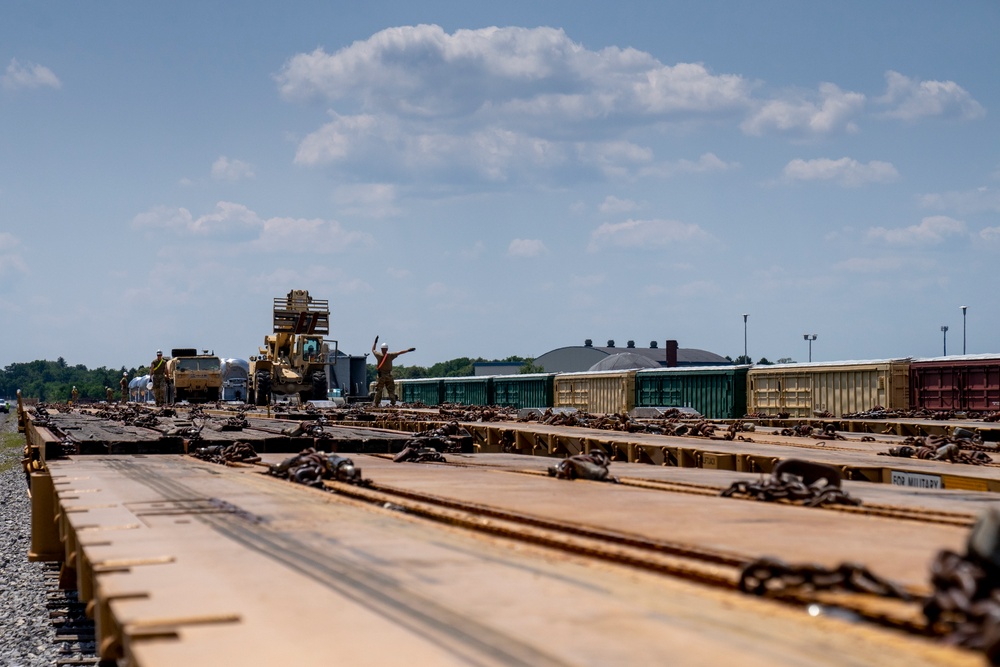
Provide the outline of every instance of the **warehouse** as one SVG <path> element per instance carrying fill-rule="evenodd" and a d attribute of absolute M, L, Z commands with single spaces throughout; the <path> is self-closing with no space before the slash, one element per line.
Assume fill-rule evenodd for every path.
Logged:
<path fill-rule="evenodd" d="M 536 358 L 534 363 L 549 373 L 585 372 L 609 356 L 624 353 L 630 353 L 647 357 L 664 367 L 729 365 L 733 362 L 724 357 L 708 351 L 694 348 L 679 348 L 676 340 L 667 340 L 665 346 L 661 348 L 656 340 L 650 341 L 649 347 L 636 347 L 634 340 L 628 340 L 625 347 L 617 347 L 614 340 L 608 340 L 605 347 L 594 346 L 591 339 L 587 339 L 582 346 L 570 346 L 554 349 Z"/>

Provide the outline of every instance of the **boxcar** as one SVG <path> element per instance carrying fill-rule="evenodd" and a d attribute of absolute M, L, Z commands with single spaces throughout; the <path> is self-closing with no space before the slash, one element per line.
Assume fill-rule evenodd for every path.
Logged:
<path fill-rule="evenodd" d="M 547 408 L 553 406 L 555 374 L 549 373 L 527 374 L 493 376 L 493 399 L 495 405 L 519 408 Z"/>
<path fill-rule="evenodd" d="M 1000 355 L 964 355 L 960 356 L 917 359 L 910 364 L 910 407 L 932 410 L 960 410 L 993 411 L 1000 410 Z"/>
<path fill-rule="evenodd" d="M 467 376 L 463 377 L 449 377 L 443 379 L 443 398 L 445 403 L 452 403 L 465 405 L 484 406 L 493 404 L 493 376 Z"/>
<path fill-rule="evenodd" d="M 439 378 L 413 378 L 396 380 L 397 394 L 404 403 L 410 403 L 419 402 L 429 406 L 440 405 L 444 400 L 444 381 Z"/>
<path fill-rule="evenodd" d="M 738 419 L 747 413 L 747 376 L 750 366 L 711 366 L 707 367 L 681 367 L 637 370 L 635 376 L 635 407 L 686 407 L 695 409 L 703 416 L 713 419 Z"/>
<path fill-rule="evenodd" d="M 787 413 L 792 417 L 810 417 L 819 412 L 829 412 L 836 416 L 870 410 L 877 405 L 887 409 L 909 409 L 909 359 L 893 359 L 889 360 L 855 361 L 757 366 L 748 370 L 748 413 Z"/>
<path fill-rule="evenodd" d="M 557 374 L 554 379 L 554 407 L 570 407 L 593 413 L 618 414 L 627 413 L 635 407 L 635 370 L 617 370 L 613 371 L 586 372 Z"/>

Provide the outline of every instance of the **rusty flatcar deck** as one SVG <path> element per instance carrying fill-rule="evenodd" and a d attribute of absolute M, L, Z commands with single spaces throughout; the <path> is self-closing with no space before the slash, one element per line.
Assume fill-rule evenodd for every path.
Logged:
<path fill-rule="evenodd" d="M 979 665 L 981 657 L 901 633 L 807 613 L 775 603 L 464 530 L 262 475 L 260 466 L 223 467 L 180 456 L 82 456 L 49 463 L 68 571 L 76 574 L 83 598 L 93 600 L 102 647 L 107 656 L 122 655 L 134 665 L 295 664 L 353 664 L 606 665 L 610 664 L 743 665 Z M 842 554 L 870 555 L 895 573 L 915 581 L 931 547 L 953 546 L 962 538 L 958 529 L 837 517 L 822 512 L 719 499 L 699 505 L 630 487 L 549 479 L 480 468 L 401 464 L 361 455 L 354 457 L 368 477 L 386 485 L 428 490 L 537 513 L 561 514 L 586 523 L 692 540 L 712 538 L 718 548 L 751 550 L 753 542 L 790 545 L 800 555 L 821 551 L 804 545 L 800 531 Z M 879 557 L 854 538 L 841 548 L 835 544 L 855 530 L 893 542 Z M 709 526 L 733 536 L 710 536 Z"/>

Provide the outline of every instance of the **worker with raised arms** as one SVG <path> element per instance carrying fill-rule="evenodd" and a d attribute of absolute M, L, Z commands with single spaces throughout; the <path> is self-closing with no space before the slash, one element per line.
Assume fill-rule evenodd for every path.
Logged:
<path fill-rule="evenodd" d="M 377 377 L 373 399 L 373 405 L 378 406 L 381 400 L 381 393 L 384 387 L 389 395 L 391 405 L 395 405 L 397 399 L 394 380 L 392 373 L 392 364 L 394 359 L 403 354 L 414 351 L 415 347 L 410 348 L 396 352 L 389 352 L 387 343 L 383 343 L 378 351 L 376 348 L 380 337 L 376 336 L 371 349 L 376 361 Z"/>

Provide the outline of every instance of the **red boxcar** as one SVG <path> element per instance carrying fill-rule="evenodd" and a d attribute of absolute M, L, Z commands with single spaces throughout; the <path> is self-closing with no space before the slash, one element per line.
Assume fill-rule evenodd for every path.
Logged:
<path fill-rule="evenodd" d="M 913 360 L 910 366 L 910 407 L 932 410 L 1000 411 L 1000 355 L 965 355 L 960 356 Z"/>

